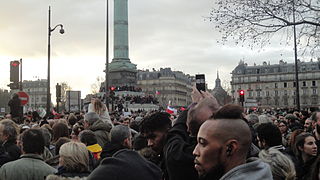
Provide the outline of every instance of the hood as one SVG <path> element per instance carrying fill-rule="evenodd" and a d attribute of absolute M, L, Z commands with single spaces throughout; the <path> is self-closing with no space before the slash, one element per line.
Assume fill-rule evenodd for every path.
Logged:
<path fill-rule="evenodd" d="M 220 180 L 244 180 L 248 179 L 253 180 L 271 180 L 273 179 L 272 174 L 270 167 L 267 163 L 262 162 L 260 159 L 256 158 L 249 158 L 247 161 L 247 163 L 240 165 L 232 169 L 228 172 L 222 177 L 221 176 Z"/>
<path fill-rule="evenodd" d="M 89 128 L 90 130 L 95 131 L 100 130 L 110 132 L 111 128 L 110 126 L 101 120 L 98 120 L 94 122 Z"/>

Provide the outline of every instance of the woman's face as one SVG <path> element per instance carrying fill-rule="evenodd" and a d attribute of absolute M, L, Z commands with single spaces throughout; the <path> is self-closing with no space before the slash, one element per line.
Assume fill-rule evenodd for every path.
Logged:
<path fill-rule="evenodd" d="M 312 136 L 307 136 L 309 137 L 305 138 L 303 150 L 304 153 L 311 156 L 317 156 L 317 147 L 315 138 Z"/>
<path fill-rule="evenodd" d="M 282 121 L 278 126 L 280 131 L 281 131 L 282 135 L 283 134 L 287 132 L 287 127 Z"/>

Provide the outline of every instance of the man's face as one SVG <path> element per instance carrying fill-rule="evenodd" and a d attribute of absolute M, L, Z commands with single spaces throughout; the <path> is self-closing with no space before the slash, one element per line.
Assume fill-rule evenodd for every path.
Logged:
<path fill-rule="evenodd" d="M 304 125 L 304 130 L 307 132 L 311 132 L 312 130 L 312 120 L 310 119 L 306 119 Z"/>
<path fill-rule="evenodd" d="M 219 139 L 214 136 L 216 124 L 219 122 L 213 121 L 206 121 L 200 128 L 197 139 L 198 143 L 193 152 L 193 153 L 196 157 L 195 158 L 195 168 L 198 172 L 199 176 L 201 177 L 205 176 L 209 174 L 219 174 L 224 173 L 224 166 L 225 166 L 223 162 L 224 157 L 223 150 L 223 144 Z"/>
<path fill-rule="evenodd" d="M 156 130 L 158 131 L 151 132 L 145 135 L 145 136 L 147 140 L 149 148 L 150 147 L 156 152 L 159 154 L 163 151 L 164 143 L 167 133 L 167 131 L 166 130 L 160 131 L 162 130 Z"/>

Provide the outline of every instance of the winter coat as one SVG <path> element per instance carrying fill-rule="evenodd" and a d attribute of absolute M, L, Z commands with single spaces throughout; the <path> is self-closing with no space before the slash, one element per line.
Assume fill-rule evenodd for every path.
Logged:
<path fill-rule="evenodd" d="M 0 167 L 4 164 L 10 161 L 11 160 L 9 154 L 7 153 L 2 145 L 0 145 Z"/>
<path fill-rule="evenodd" d="M 70 172 L 66 170 L 63 166 L 62 166 L 58 168 L 58 172 L 54 175 L 57 175 L 63 177 L 80 177 L 80 178 L 89 176 L 90 172 L 89 171 L 81 172 Z"/>
<path fill-rule="evenodd" d="M 21 155 L 21 151 L 19 147 L 17 145 L 15 140 L 9 140 L 4 143 L 3 144 L 4 149 L 8 154 L 10 158 L 10 161 L 13 161 L 19 159 L 20 155 Z"/>
<path fill-rule="evenodd" d="M 15 161 L 9 162 L 3 165 L 0 170 L 0 179 L 3 180 L 43 180 L 47 176 L 50 174 L 54 174 L 57 170 L 55 169 L 44 162 L 41 156 L 36 154 L 24 154 L 19 159 Z"/>
<path fill-rule="evenodd" d="M 153 163 L 148 161 L 136 152 L 128 149 L 123 149 L 114 154 L 113 157 L 105 158 L 97 168 L 92 172 L 88 178 L 88 180 L 102 180 L 106 179 L 111 180 L 128 180 L 126 179 L 135 180 L 161 180 L 161 170 L 155 165 Z"/>
<path fill-rule="evenodd" d="M 101 120 L 100 119 L 96 121 L 91 125 L 90 125 L 89 129 L 94 132 L 95 135 L 97 139 L 98 144 L 102 147 L 103 147 L 105 143 L 109 142 L 109 133 L 111 129 L 111 127 L 109 126 Z"/>
<path fill-rule="evenodd" d="M 162 168 L 164 175 L 163 175 L 166 180 L 198 180 L 198 174 L 194 166 L 194 158 L 193 151 L 197 143 L 196 137 L 190 137 L 187 131 L 186 121 L 187 117 L 187 112 L 189 111 L 184 111 L 178 118 L 176 122 L 173 127 L 169 131 L 167 137 L 166 143 L 164 147 L 164 157 L 162 164 L 164 163 L 164 167 L 163 165 Z"/>
<path fill-rule="evenodd" d="M 249 158 L 246 163 L 235 167 L 222 176 L 219 180 L 273 180 L 272 173 L 270 167 L 267 163 L 262 162 L 260 159 L 254 158 Z"/>
<path fill-rule="evenodd" d="M 103 159 L 107 157 L 111 157 L 118 151 L 122 149 L 126 149 L 126 147 L 122 146 L 124 145 L 112 143 L 108 143 L 106 144 L 105 145 L 102 150 L 101 157 L 101 159 Z"/>
<path fill-rule="evenodd" d="M 109 127 L 110 125 L 112 129 L 114 126 L 111 120 L 108 110 L 107 110 L 103 112 L 99 115 L 99 116 L 102 121 L 108 124 Z"/>

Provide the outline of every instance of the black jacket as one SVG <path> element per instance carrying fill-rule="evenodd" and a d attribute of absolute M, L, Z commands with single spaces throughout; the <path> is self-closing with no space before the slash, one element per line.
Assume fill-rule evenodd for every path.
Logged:
<path fill-rule="evenodd" d="M 136 152 L 128 149 L 123 149 L 114 154 L 113 157 L 105 158 L 97 168 L 92 172 L 88 178 L 88 180 L 101 180 L 105 179 L 112 180 L 128 180 L 126 179 L 135 180 L 161 180 L 161 170 L 157 166 L 143 158 L 143 157 Z"/>
<path fill-rule="evenodd" d="M 70 172 L 66 170 L 63 166 L 61 166 L 58 168 L 58 172 L 55 174 L 63 177 L 85 177 L 89 176 L 90 172 L 89 171 L 81 172 Z"/>
<path fill-rule="evenodd" d="M 164 160 L 166 168 L 165 176 L 165 180 L 198 180 L 198 174 L 194 166 L 194 161 L 195 157 L 193 155 L 193 151 L 197 143 L 196 137 L 190 137 L 187 131 L 186 121 L 187 119 L 187 109 L 179 116 L 176 122 L 173 127 L 169 130 L 166 143 L 164 149 Z"/>
<path fill-rule="evenodd" d="M 126 149 L 126 147 L 124 147 L 124 146 L 120 144 L 110 143 L 106 143 L 104 147 L 102 149 L 101 155 L 100 153 L 101 160 L 107 157 L 111 157 L 118 151 L 122 149 Z"/>
<path fill-rule="evenodd" d="M 9 154 L 10 160 L 11 161 L 13 161 L 19 159 L 20 155 L 21 155 L 21 151 L 19 147 L 16 145 L 15 140 L 9 140 L 7 141 L 3 144 L 3 146 L 5 151 Z"/>

